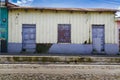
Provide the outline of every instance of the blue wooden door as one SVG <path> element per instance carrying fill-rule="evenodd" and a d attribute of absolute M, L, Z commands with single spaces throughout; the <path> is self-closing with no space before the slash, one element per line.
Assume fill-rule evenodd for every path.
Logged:
<path fill-rule="evenodd" d="M 23 42 L 22 46 L 23 50 L 27 52 L 35 52 L 36 50 L 36 29 L 35 25 L 28 25 L 24 24 L 22 28 L 22 32 L 23 30 L 22 35 L 22 44 Z"/>
<path fill-rule="evenodd" d="M 93 47 L 93 51 L 95 51 L 99 53 L 102 53 L 100 52 L 104 51 L 104 25 L 93 25 L 92 28 L 92 33 Z"/>

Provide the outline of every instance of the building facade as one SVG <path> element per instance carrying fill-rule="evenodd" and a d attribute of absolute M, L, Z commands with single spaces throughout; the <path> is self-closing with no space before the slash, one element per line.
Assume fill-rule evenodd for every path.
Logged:
<path fill-rule="evenodd" d="M 116 19 L 118 30 L 118 38 L 119 50 L 120 52 L 120 17 L 117 17 Z"/>
<path fill-rule="evenodd" d="M 7 48 L 8 42 L 7 44 L 8 40 L 8 11 L 7 7 L 6 7 L 4 2 L 1 2 L 0 9 L 0 53 L 3 52 L 7 52 Z"/>
<path fill-rule="evenodd" d="M 87 9 L 75 8 L 77 9 L 71 8 L 73 9 L 67 8 L 41 8 L 21 7 L 14 7 L 9 9 L 9 29 L 8 48 L 8 52 L 14 52 L 18 53 L 26 51 L 27 52 L 40 52 L 57 53 L 61 53 L 68 54 L 66 53 L 79 54 L 116 54 L 119 52 L 118 35 L 118 31 L 117 24 L 115 21 L 115 14 L 116 10 L 110 9 Z"/>

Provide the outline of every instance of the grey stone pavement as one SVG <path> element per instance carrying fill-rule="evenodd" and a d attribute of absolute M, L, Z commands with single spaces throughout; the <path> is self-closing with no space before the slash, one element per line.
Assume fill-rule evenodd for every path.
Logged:
<path fill-rule="evenodd" d="M 62 64 L 48 64 L 44 65 L 40 64 L 0 64 L 0 80 L 120 80 L 120 65 L 78 65 Z"/>
<path fill-rule="evenodd" d="M 69 74 L 82 72 L 89 73 L 89 72 L 94 73 L 94 71 L 97 73 L 102 73 L 100 72 L 109 73 L 120 73 L 120 65 L 85 65 L 69 64 L 0 64 L 0 73 L 55 73 L 60 74 L 64 73 Z"/>

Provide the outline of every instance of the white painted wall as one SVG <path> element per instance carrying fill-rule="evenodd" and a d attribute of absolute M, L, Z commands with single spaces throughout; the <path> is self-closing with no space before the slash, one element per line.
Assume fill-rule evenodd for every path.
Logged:
<path fill-rule="evenodd" d="M 22 24 L 36 24 L 36 42 L 39 43 L 57 43 L 57 30 L 58 24 L 71 24 L 71 42 L 74 43 L 84 43 L 85 40 L 89 41 L 89 36 L 92 44 L 92 24 L 105 24 L 105 43 L 109 43 L 114 44 L 118 43 L 117 36 L 118 38 L 117 31 L 117 25 L 115 21 L 114 13 L 112 12 L 101 12 L 103 13 L 95 12 L 86 12 L 88 13 L 82 12 L 75 12 L 71 13 L 70 11 L 58 11 L 42 10 L 44 11 L 38 10 L 28 10 L 26 11 L 21 9 L 18 9 L 14 10 L 9 10 L 9 38 L 8 36 L 9 43 L 22 43 Z"/>

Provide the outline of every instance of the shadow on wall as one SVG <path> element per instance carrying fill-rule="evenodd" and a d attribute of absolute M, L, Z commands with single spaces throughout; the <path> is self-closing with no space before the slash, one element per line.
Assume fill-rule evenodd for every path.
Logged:
<path fill-rule="evenodd" d="M 37 45 L 36 48 L 36 52 L 39 53 L 48 53 L 49 49 L 50 47 L 51 49 L 52 44 L 35 44 Z"/>

